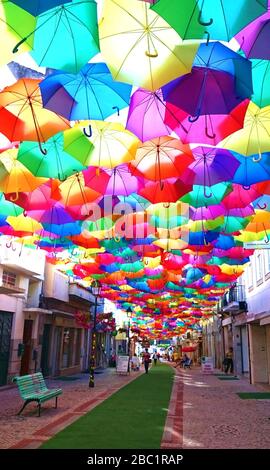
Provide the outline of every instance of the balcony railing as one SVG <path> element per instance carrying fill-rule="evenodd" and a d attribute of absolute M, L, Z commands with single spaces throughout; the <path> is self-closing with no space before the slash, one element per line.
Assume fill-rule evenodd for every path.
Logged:
<path fill-rule="evenodd" d="M 246 297 L 245 290 L 245 286 L 243 285 L 237 285 L 232 287 L 231 287 L 227 293 L 224 296 L 221 302 L 221 306 L 223 311 L 246 311 L 247 309 Z"/>

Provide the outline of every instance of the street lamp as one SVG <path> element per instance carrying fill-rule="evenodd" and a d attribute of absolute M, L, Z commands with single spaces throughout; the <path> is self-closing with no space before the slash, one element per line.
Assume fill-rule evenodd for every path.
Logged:
<path fill-rule="evenodd" d="M 128 366 L 128 372 L 130 372 L 130 318 L 132 311 L 131 307 L 128 307 L 126 311 L 128 318 L 128 355 L 129 359 Z"/>
<path fill-rule="evenodd" d="M 99 281 L 98 280 L 94 280 L 91 285 L 90 287 L 91 291 L 95 298 L 94 313 L 94 321 L 92 330 L 91 341 L 90 363 L 90 372 L 89 383 L 89 387 L 92 388 L 95 386 L 94 381 L 95 358 L 96 354 L 96 322 L 97 310 L 98 298 L 100 294 L 101 290 L 101 285 Z"/>

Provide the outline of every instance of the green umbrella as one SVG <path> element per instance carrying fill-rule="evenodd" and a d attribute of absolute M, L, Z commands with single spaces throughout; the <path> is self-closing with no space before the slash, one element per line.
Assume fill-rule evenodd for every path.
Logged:
<path fill-rule="evenodd" d="M 99 52 L 99 43 L 97 13 L 97 5 L 95 0 L 73 0 L 72 3 L 67 3 L 51 9 L 41 14 L 37 18 L 37 24 L 36 28 L 31 26 L 27 28 L 27 32 L 22 40 L 18 42 L 17 46 L 14 48 L 14 52 L 18 52 L 23 44 L 30 39 L 34 37 L 34 46 L 31 54 L 38 65 L 67 71 L 72 73 L 76 73 L 95 55 Z"/>
<path fill-rule="evenodd" d="M 212 39 L 228 41 L 245 26 L 258 17 L 267 11 L 267 0 L 171 0 L 160 0 L 150 7 L 166 20 L 179 34 L 184 39 L 200 39 L 205 37 L 205 32 Z"/>
<path fill-rule="evenodd" d="M 270 61 L 266 60 L 250 59 L 252 63 L 252 74 L 253 88 L 252 101 L 260 107 L 264 107 L 270 105 Z"/>
<path fill-rule="evenodd" d="M 64 132 L 64 150 L 71 155 L 83 165 L 89 165 L 89 159 L 94 148 L 94 146 L 90 140 L 86 137 L 82 130 L 78 127 L 75 127 Z"/>
<path fill-rule="evenodd" d="M 38 143 L 29 141 L 23 142 L 20 146 L 17 159 L 37 177 L 42 177 L 57 178 L 61 180 L 65 180 L 69 176 L 86 168 L 77 160 L 64 150 L 64 133 L 60 132 L 49 139 L 46 143 L 47 154 L 45 155 L 41 153 Z"/>
<path fill-rule="evenodd" d="M 241 217 L 227 216 L 224 218 L 224 222 L 222 226 L 219 228 L 226 233 L 231 233 L 239 231 L 244 229 L 252 218 L 252 216 L 246 217 Z"/>
<path fill-rule="evenodd" d="M 24 10 L 8 0 L 1 0 L 0 5 L 0 29 L 2 48 L 1 46 L 0 65 L 4 65 L 14 60 L 13 49 L 20 40 L 26 36 L 29 30 L 35 29 L 36 23 L 36 18 Z M 33 37 L 29 37 L 24 42 L 24 44 L 20 52 L 25 52 L 32 48 L 33 44 Z"/>
<path fill-rule="evenodd" d="M 225 196 L 231 191 L 231 187 L 230 183 L 225 183 L 223 182 L 209 187 L 197 185 L 193 185 L 193 190 L 181 198 L 181 201 L 188 203 L 194 207 L 200 207 L 218 204 L 222 201 Z"/>
<path fill-rule="evenodd" d="M 3 193 L 0 193 L 0 214 L 3 216 L 11 216 L 16 217 L 20 215 L 23 211 L 23 209 L 14 203 L 13 203 L 9 201 L 5 200 Z"/>

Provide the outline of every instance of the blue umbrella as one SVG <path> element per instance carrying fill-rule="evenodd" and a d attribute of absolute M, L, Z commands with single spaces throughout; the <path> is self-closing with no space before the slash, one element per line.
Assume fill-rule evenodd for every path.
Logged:
<path fill-rule="evenodd" d="M 37 16 L 46 11 L 57 6 L 61 5 L 65 3 L 69 3 L 73 0 L 10 0 L 11 2 L 17 5 L 28 12 L 34 16 Z"/>
<path fill-rule="evenodd" d="M 201 44 L 194 59 L 193 66 L 207 68 L 213 70 L 226 72 L 235 77 L 235 91 L 237 96 L 244 98 L 250 97 L 253 92 L 252 79 L 252 63 L 242 55 L 239 54 L 233 51 L 219 42 L 212 42 L 207 44 Z"/>
<path fill-rule="evenodd" d="M 68 74 L 58 71 L 49 76 L 39 84 L 42 93 L 43 106 L 71 120 L 103 120 L 123 108 L 127 107 L 129 103 L 132 86 L 114 80 L 106 64 L 104 63 L 87 63 L 78 74 Z M 62 95 L 71 97 L 63 102 Z"/>
<path fill-rule="evenodd" d="M 251 156 L 244 156 L 234 153 L 234 155 L 240 163 L 240 165 L 236 171 L 231 182 L 236 183 L 243 185 L 247 189 L 249 189 L 251 185 L 262 181 L 266 181 L 270 179 L 270 153 L 265 153 L 261 154 L 261 158 L 258 162 L 258 156 L 255 155 Z"/>

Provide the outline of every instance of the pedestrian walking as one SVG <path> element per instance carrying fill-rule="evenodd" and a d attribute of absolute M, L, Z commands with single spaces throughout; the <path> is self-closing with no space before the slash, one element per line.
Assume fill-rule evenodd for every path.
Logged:
<path fill-rule="evenodd" d="M 145 352 L 143 354 L 143 364 L 144 362 L 145 373 L 148 373 L 149 365 L 151 362 L 151 358 L 149 353 L 147 348 L 146 350 L 145 348 Z"/>
<path fill-rule="evenodd" d="M 233 349 L 234 348 L 230 347 L 226 354 L 223 362 L 224 368 L 224 370 L 226 374 L 230 371 L 230 373 L 233 373 L 234 364 L 233 363 Z"/>
<path fill-rule="evenodd" d="M 153 355 L 152 354 L 152 358 L 154 361 L 154 365 L 158 364 L 157 363 L 157 358 L 158 360 L 157 354 L 155 351 Z"/>

